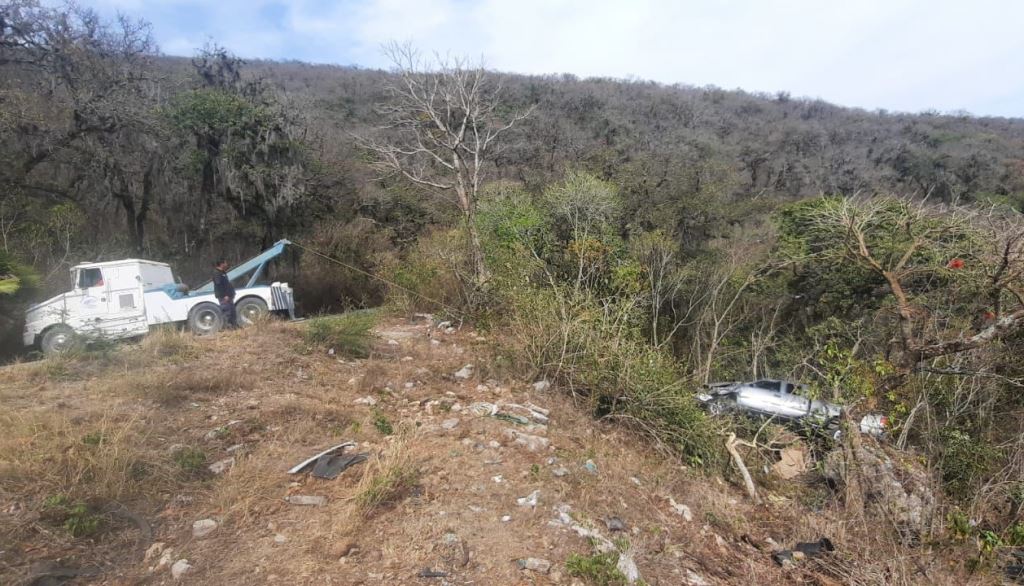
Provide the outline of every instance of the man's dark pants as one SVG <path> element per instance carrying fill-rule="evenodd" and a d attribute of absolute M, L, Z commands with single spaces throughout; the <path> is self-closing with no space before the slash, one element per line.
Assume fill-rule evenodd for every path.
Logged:
<path fill-rule="evenodd" d="M 238 328 L 235 304 L 231 301 L 220 301 L 220 308 L 226 325 L 231 328 Z"/>

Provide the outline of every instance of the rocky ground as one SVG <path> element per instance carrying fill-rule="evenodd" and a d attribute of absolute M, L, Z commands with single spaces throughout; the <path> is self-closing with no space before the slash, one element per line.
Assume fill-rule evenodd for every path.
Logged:
<path fill-rule="evenodd" d="M 600 572 L 615 567 L 650 584 L 841 584 L 864 549 L 852 543 L 852 529 L 821 503 L 802 502 L 784 489 L 766 492 L 767 504 L 753 506 L 740 486 L 705 476 L 656 451 L 640 437 L 595 419 L 558 389 L 513 370 L 493 341 L 467 328 L 438 327 L 433 321 L 393 318 L 378 325 L 370 358 L 355 360 L 303 342 L 300 324 L 272 323 L 202 339 L 172 332 L 95 357 L 6 366 L 0 387 L 5 433 L 0 449 L 0 583 L 155 584 L 581 584 L 602 583 Z M 287 470 L 324 449 L 347 441 L 357 444 L 346 452 L 368 456 L 331 481 Z M 837 546 L 832 567 L 808 562 L 781 567 L 772 561 L 773 550 L 828 535 Z M 900 569 L 897 582 L 945 582 L 950 573 L 926 550 L 888 564 Z M 72 512 L 77 503 L 88 513 Z"/>

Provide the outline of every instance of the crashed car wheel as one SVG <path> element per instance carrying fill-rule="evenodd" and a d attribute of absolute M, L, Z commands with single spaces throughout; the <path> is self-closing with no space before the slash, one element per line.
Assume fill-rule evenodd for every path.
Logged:
<path fill-rule="evenodd" d="M 721 400 L 717 400 L 709 403 L 707 407 L 708 414 L 711 416 L 719 416 L 725 414 L 729 410 L 729 406 L 725 401 Z"/>

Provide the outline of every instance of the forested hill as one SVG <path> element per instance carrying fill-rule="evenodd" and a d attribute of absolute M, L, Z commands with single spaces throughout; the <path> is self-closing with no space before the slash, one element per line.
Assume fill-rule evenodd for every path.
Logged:
<path fill-rule="evenodd" d="M 399 250 L 430 224 L 447 221 L 456 208 L 443 206 L 395 177 L 381 179 L 355 138 L 384 123 L 378 109 L 395 77 L 387 72 L 291 62 L 240 61 L 218 49 L 188 59 L 158 56 L 142 25 L 89 25 L 81 14 L 63 29 L 54 26 L 46 9 L 14 14 L 3 43 L 0 124 L 5 137 L 0 148 L 0 221 L 5 252 L 37 269 L 47 290 L 61 289 L 68 263 L 133 254 L 173 261 L 187 279 L 200 278 L 213 255 L 242 256 L 279 237 L 325 237 L 322 219 L 333 227 L 362 217 L 387 230 L 370 240 L 377 249 Z M 505 136 L 488 164 L 486 180 L 514 180 L 535 193 L 570 169 L 586 170 L 616 185 L 624 197 L 628 227 L 664 229 L 678 238 L 684 250 L 697 251 L 732 225 L 762 216 L 780 202 L 818 194 L 891 193 L 913 195 L 943 202 L 992 202 L 1024 207 L 1024 120 L 931 114 L 899 114 L 843 108 L 818 100 L 634 81 L 492 74 L 487 82 L 502 85 L 501 107 L 511 112 L 533 107 L 531 115 Z"/>

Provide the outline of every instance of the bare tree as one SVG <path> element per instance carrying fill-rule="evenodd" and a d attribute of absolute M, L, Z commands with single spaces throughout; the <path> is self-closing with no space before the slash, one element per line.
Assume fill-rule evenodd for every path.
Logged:
<path fill-rule="evenodd" d="M 472 66 L 465 59 L 436 57 L 433 63 L 424 61 L 411 46 L 393 43 L 385 46 L 385 53 L 393 63 L 397 77 L 387 88 L 391 100 L 377 110 L 386 119 L 379 137 L 359 137 L 360 144 L 376 154 L 378 169 L 397 174 L 440 197 L 450 198 L 452 193 L 469 233 L 475 276 L 479 285 L 487 280 L 488 272 L 484 261 L 481 244 L 474 222 L 478 195 L 485 178 L 490 156 L 494 154 L 500 136 L 529 115 L 532 109 L 501 115 L 500 86 L 493 84 L 482 65 Z"/>

